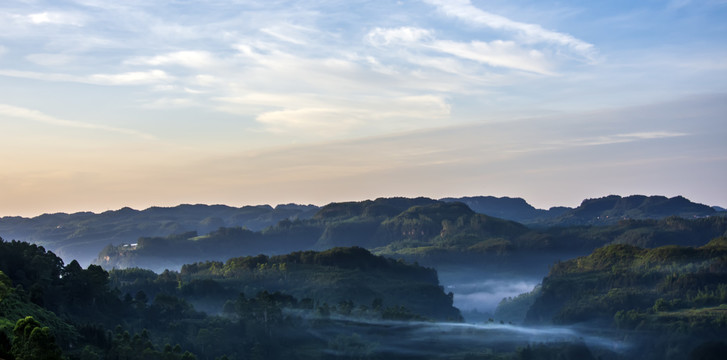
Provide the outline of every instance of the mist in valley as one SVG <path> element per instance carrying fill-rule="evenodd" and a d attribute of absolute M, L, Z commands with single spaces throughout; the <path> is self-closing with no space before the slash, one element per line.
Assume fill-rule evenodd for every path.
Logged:
<path fill-rule="evenodd" d="M 584 328 L 549 326 L 533 327 L 494 323 L 473 324 L 468 323 L 398 321 L 375 321 L 347 318 L 332 318 L 324 325 L 319 327 L 313 326 L 309 331 L 315 336 L 329 343 L 329 352 L 341 355 L 357 356 L 414 357 L 435 357 L 447 356 L 452 357 L 458 354 L 480 354 L 515 353 L 529 346 L 540 346 L 579 351 L 585 356 L 581 359 L 593 358 L 593 354 L 618 358 L 628 358 L 633 347 L 630 341 L 620 340 L 618 334 L 595 328 Z"/>
<path fill-rule="evenodd" d="M 490 318 L 502 300 L 506 298 L 511 298 L 532 291 L 539 283 L 541 279 L 531 278 L 484 278 L 480 281 L 459 281 L 440 275 L 440 280 L 445 288 L 445 292 L 452 292 L 454 295 L 454 305 L 462 311 L 466 320 L 480 320 L 478 319 L 468 319 L 467 314 L 475 315 L 479 313 L 483 315 L 489 314 Z"/>

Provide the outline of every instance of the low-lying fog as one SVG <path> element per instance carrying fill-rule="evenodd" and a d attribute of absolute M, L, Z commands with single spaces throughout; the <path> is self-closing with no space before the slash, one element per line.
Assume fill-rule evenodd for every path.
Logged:
<path fill-rule="evenodd" d="M 532 291 L 535 286 L 539 284 L 539 280 L 533 279 L 512 279 L 508 280 L 496 279 L 488 279 L 484 280 L 471 282 L 457 282 L 444 284 L 445 292 L 452 292 L 454 295 L 454 306 L 458 308 L 464 312 L 473 311 L 488 313 L 492 313 L 503 298 L 512 297 L 528 292 Z"/>
<path fill-rule="evenodd" d="M 615 353 L 624 353 L 629 349 L 629 344 L 604 336 L 601 332 L 597 335 L 588 331 L 567 327 L 527 327 L 496 323 L 482 324 L 426 322 L 384 321 L 367 321 L 358 319 L 341 318 L 332 320 L 331 326 L 313 327 L 311 332 L 322 339 L 335 339 L 329 343 L 336 352 L 356 351 L 365 353 L 420 355 L 452 354 L 458 352 L 510 352 L 530 344 L 569 344 L 586 345 L 590 350 L 599 349 Z"/>
<path fill-rule="evenodd" d="M 477 271 L 473 271 L 445 269 L 438 272 L 440 283 L 444 288 L 445 292 L 454 294 L 454 306 L 460 309 L 467 322 L 475 323 L 485 321 L 494 314 L 496 308 L 503 298 L 514 297 L 532 291 L 542 280 L 542 276 L 527 276 Z"/>

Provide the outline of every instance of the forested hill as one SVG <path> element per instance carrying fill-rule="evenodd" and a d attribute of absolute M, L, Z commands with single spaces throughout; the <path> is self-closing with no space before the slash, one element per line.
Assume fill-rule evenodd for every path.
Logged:
<path fill-rule="evenodd" d="M 340 248 L 322 252 L 302 252 L 269 258 L 263 256 L 231 259 L 225 263 L 207 262 L 184 266 L 182 272 L 166 272 L 159 274 L 139 269 L 117 270 L 110 274 L 94 264 L 83 270 L 75 260 L 66 265 L 54 254 L 37 245 L 0 239 L 0 358 L 11 360 L 41 359 L 50 360 L 73 359 L 180 360 L 211 359 L 319 359 L 332 352 L 348 350 L 347 340 L 356 340 L 351 345 L 358 355 L 363 340 L 350 336 L 349 322 L 357 323 L 418 320 L 461 321 L 459 311 L 452 306 L 452 295 L 444 293 L 433 270 L 376 256 L 361 248 Z M 205 314 L 191 304 L 213 311 Z"/>
<path fill-rule="evenodd" d="M 683 358 L 698 345 L 704 342 L 727 339 L 727 237 L 720 237 L 701 247 L 688 247 L 668 246 L 651 249 L 646 249 L 624 244 L 611 245 L 598 249 L 590 255 L 556 264 L 545 279 L 524 321 L 531 324 L 594 324 L 619 330 L 626 337 L 635 330 L 658 333 L 660 339 L 658 345 L 643 342 L 639 345 L 649 349 L 647 358 L 659 359 L 668 358 Z"/>
<path fill-rule="evenodd" d="M 369 249 L 378 254 L 419 262 L 428 266 L 471 265 L 527 270 L 542 277 L 548 265 L 557 260 L 588 254 L 598 247 L 614 242 L 650 247 L 671 244 L 697 246 L 705 244 L 712 238 L 724 235 L 727 230 L 727 219 L 723 217 L 712 217 L 687 220 L 673 217 L 657 220 L 623 220 L 616 225 L 556 227 L 547 229 L 531 229 L 519 223 L 476 213 L 463 203 L 446 203 L 423 198 L 414 199 L 394 198 L 360 202 L 328 204 L 310 219 L 284 220 L 273 226 L 257 232 L 242 228 L 222 228 L 203 236 L 193 232 L 164 237 L 143 237 L 133 245 L 106 246 L 95 262 L 107 268 L 143 267 L 161 271 L 165 268 L 178 268 L 181 264 L 205 260 L 223 260 L 231 256 L 266 254 L 271 255 L 303 250 L 322 250 L 342 246 L 357 246 Z"/>
<path fill-rule="evenodd" d="M 692 202 L 681 196 L 672 197 L 635 195 L 624 197 L 616 195 L 612 195 L 601 198 L 586 199 L 577 208 L 559 207 L 553 207 L 547 210 L 537 209 L 520 198 L 480 196 L 476 197 L 450 198 L 440 199 L 447 202 L 462 202 L 478 213 L 519 222 L 531 226 L 544 227 L 555 226 L 592 225 L 611 225 L 627 219 L 660 219 L 672 216 L 690 218 L 711 216 L 719 213 L 718 208 Z"/>
<path fill-rule="evenodd" d="M 534 207 L 521 198 L 500 197 L 486 196 L 472 196 L 474 197 L 446 198 L 439 199 L 445 202 L 461 202 L 465 204 L 475 212 L 495 217 L 514 221 L 526 224 L 531 224 L 551 220 L 564 213 L 573 209 L 566 207 L 554 207 L 548 210 L 538 209 Z"/>
<path fill-rule="evenodd" d="M 168 271 L 159 275 L 137 269 L 111 270 L 111 284 L 125 292 L 133 294 L 143 290 L 147 296 L 154 296 L 161 291 L 171 292 L 212 313 L 222 312 L 225 301 L 229 299 L 229 294 L 247 293 L 254 294 L 264 291 L 285 293 L 300 299 L 309 299 L 319 306 L 343 306 L 348 308 L 347 313 L 354 309 L 389 310 L 385 316 L 409 317 L 415 319 L 427 319 L 461 321 L 460 311 L 453 307 L 452 294 L 444 294 L 435 270 L 374 255 L 361 247 L 331 249 L 321 252 L 307 251 L 269 257 L 264 255 L 232 258 L 224 262 L 209 261 L 183 265 L 180 272 L 170 276 Z"/>
<path fill-rule="evenodd" d="M 244 239 L 244 244 L 236 244 L 229 250 L 238 255 L 251 254 L 261 251 L 275 254 L 308 249 L 325 249 L 337 246 L 360 246 L 371 249 L 395 244 L 384 251 L 408 256 L 404 248 L 428 246 L 463 249 L 467 243 L 472 247 L 486 238 L 492 239 L 496 236 L 483 230 L 483 223 L 490 227 L 499 222 L 493 218 L 517 221 L 533 228 L 544 229 L 551 226 L 604 225 L 613 226 L 626 219 L 662 219 L 671 215 L 691 219 L 721 213 L 707 206 L 693 203 L 681 197 L 669 198 L 657 196 L 608 197 L 586 200 L 577 208 L 552 208 L 548 210 L 535 209 L 522 199 L 485 197 L 435 200 L 427 198 L 385 198 L 355 202 L 332 203 L 321 208 L 311 205 L 246 206 L 239 208 L 220 205 L 182 205 L 168 208 L 154 207 L 144 210 L 126 208 L 101 213 L 47 214 L 32 218 L 12 217 L 0 218 L 0 235 L 6 238 L 26 241 L 42 245 L 66 259 L 77 259 L 83 264 L 92 262 L 106 245 L 135 244 L 139 238 L 159 239 L 171 236 L 176 239 L 181 237 L 203 239 L 235 238 Z M 402 214 L 412 207 L 433 209 L 433 214 L 417 214 L 416 226 L 411 213 L 406 217 Z M 474 249 L 511 249 L 507 242 L 491 242 Z M 436 237 L 443 234 L 446 220 L 448 239 L 446 244 L 430 244 Z M 512 232 L 504 231 L 499 237 L 512 243 L 513 237 L 522 235 L 523 230 Z M 222 259 L 212 253 L 216 251 L 222 256 L 228 256 L 223 250 L 214 250 L 204 247 L 199 253 L 212 255 L 211 259 Z M 263 236 L 267 243 L 259 244 L 251 240 L 257 236 Z M 468 229 L 456 221 L 474 221 Z M 196 261 L 204 258 L 195 257 L 184 261 Z M 511 230 L 522 228 L 510 223 Z M 410 244 L 401 243 L 402 239 L 415 242 Z M 405 234 L 402 229 L 409 227 L 410 234 Z M 442 203 L 457 204 L 447 208 Z M 188 246 L 178 251 L 189 251 Z M 448 243 L 454 239 L 456 244 Z"/>
<path fill-rule="evenodd" d="M 96 262 L 106 268 L 143 267 L 162 270 L 166 267 L 177 267 L 181 264 L 203 260 L 221 260 L 231 256 L 266 254 L 280 254 L 303 250 L 322 250 L 343 246 L 357 246 L 369 249 L 378 249 L 385 254 L 394 254 L 396 248 L 405 248 L 425 246 L 430 247 L 442 237 L 460 243 L 459 251 L 464 244 L 494 238 L 512 238 L 528 233 L 529 229 L 520 224 L 475 213 L 462 203 L 446 203 L 430 200 L 421 200 L 428 205 L 414 205 L 406 209 L 406 205 L 420 203 L 417 199 L 378 199 L 369 203 L 350 203 L 332 204 L 325 207 L 313 218 L 305 220 L 284 220 L 275 226 L 256 232 L 241 228 L 222 228 L 209 234 L 200 236 L 194 232 L 166 237 L 141 238 L 133 245 L 108 246 L 100 253 Z"/>
<path fill-rule="evenodd" d="M 625 197 L 612 195 L 601 198 L 584 200 L 580 206 L 557 217 L 554 222 L 560 226 L 577 224 L 575 225 L 587 224 L 591 225 L 610 224 L 626 219 L 660 219 L 672 216 L 687 218 L 696 218 L 714 215 L 718 212 L 712 207 L 702 204 L 695 203 L 681 196 L 669 198 L 662 196 L 650 196 L 636 195 Z"/>
<path fill-rule="evenodd" d="M 108 244 L 132 243 L 142 236 L 166 236 L 191 231 L 195 231 L 204 234 L 222 227 L 242 226 L 254 230 L 259 230 L 275 224 L 284 219 L 310 218 L 318 210 L 317 206 L 288 204 L 274 207 L 268 205 L 236 207 L 220 205 L 181 205 L 173 207 L 153 207 L 143 210 L 127 208 L 99 213 L 84 212 L 69 214 L 64 213 L 46 214 L 32 218 L 16 217 L 0 217 L 0 235 L 6 238 L 31 242 L 52 250 L 61 257 L 68 259 L 76 259 L 84 263 L 88 263 L 97 256 L 99 251 Z"/>

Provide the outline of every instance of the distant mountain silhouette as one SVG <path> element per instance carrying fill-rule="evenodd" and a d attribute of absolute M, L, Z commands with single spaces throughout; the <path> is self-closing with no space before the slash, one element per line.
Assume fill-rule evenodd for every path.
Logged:
<path fill-rule="evenodd" d="M 76 259 L 83 263 L 90 263 L 107 244 L 134 243 L 141 237 L 150 236 L 167 236 L 192 231 L 204 234 L 214 231 L 222 227 L 243 227 L 256 231 L 276 224 L 283 219 L 306 219 L 311 217 L 319 210 L 318 206 L 290 204 L 279 205 L 274 208 L 268 205 L 236 207 L 221 205 L 191 205 L 186 204 L 173 207 L 153 207 L 143 210 L 137 210 L 127 207 L 117 210 L 100 213 L 84 212 L 70 214 L 64 213 L 46 214 L 31 218 L 19 217 L 0 217 L 0 235 L 7 239 L 16 239 L 38 244 L 67 259 Z"/>
<path fill-rule="evenodd" d="M 717 212 L 709 206 L 692 202 L 681 196 L 669 198 L 662 196 L 652 196 L 634 195 L 626 197 L 611 195 L 601 198 L 584 200 L 580 206 L 557 217 L 553 221 L 559 225 L 606 224 L 612 224 L 624 219 L 659 219 L 674 216 L 685 218 L 695 218 L 713 215 Z"/>
<path fill-rule="evenodd" d="M 549 227 L 524 225 L 518 222 L 477 213 L 462 202 L 446 202 L 423 198 L 382 198 L 357 202 L 334 203 L 324 206 L 310 219 L 284 220 L 261 231 L 253 231 L 239 227 L 221 228 L 205 235 L 193 232 L 161 237 L 142 237 L 134 244 L 106 246 L 94 262 L 106 268 L 143 267 L 158 271 L 177 267 L 181 264 L 206 260 L 223 260 L 233 256 L 273 255 L 305 250 L 324 250 L 336 247 L 360 246 L 379 254 L 432 266 L 450 265 L 459 266 L 466 264 L 500 269 L 545 269 L 556 260 L 587 254 L 596 248 L 613 242 L 649 247 L 672 244 L 677 245 L 699 246 L 724 233 L 727 225 L 727 217 L 715 216 L 693 219 L 682 219 L 671 214 L 664 219 L 606 218 L 604 214 L 616 214 L 613 208 L 633 214 L 638 208 L 655 209 L 654 214 L 667 214 L 669 209 L 657 198 L 641 201 L 636 198 L 607 197 L 601 200 L 586 200 L 581 208 L 571 209 L 550 221 L 589 223 L 604 218 L 597 226 L 566 225 Z M 674 212 L 701 208 L 692 203 L 677 199 Z"/>
<path fill-rule="evenodd" d="M 554 218 L 572 209 L 565 207 L 554 207 L 549 210 L 537 209 L 521 198 L 500 197 L 486 196 L 473 196 L 475 197 L 447 198 L 442 198 L 441 201 L 450 202 L 461 202 L 467 205 L 475 212 L 486 215 L 528 224 Z"/>
<path fill-rule="evenodd" d="M 606 197 L 584 200 L 577 208 L 559 207 L 554 207 L 548 210 L 537 209 L 520 198 L 481 196 L 477 197 L 445 198 L 440 200 L 448 202 L 463 202 L 478 213 L 515 221 L 531 226 L 605 225 L 616 224 L 621 220 L 632 219 L 660 219 L 672 216 L 687 218 L 695 218 L 715 215 L 721 208 L 695 203 L 681 196 L 674 197 L 634 195 L 625 197 L 611 195 Z"/>
<path fill-rule="evenodd" d="M 323 207 L 289 204 L 272 207 L 268 205 L 233 207 L 222 205 L 181 205 L 173 207 L 152 207 L 145 210 L 127 208 L 95 214 L 90 212 L 45 214 L 34 218 L 12 217 L 0 218 L 0 235 L 7 239 L 16 239 L 39 244 L 63 257 L 89 263 L 108 245 L 133 244 L 142 239 L 177 237 L 208 239 L 228 239 L 237 248 L 241 246 L 250 252 L 263 250 L 278 253 L 308 249 L 322 250 L 338 246 L 360 246 L 371 249 L 390 246 L 388 250 L 402 256 L 416 251 L 435 251 L 443 246 L 435 238 L 456 242 L 449 247 L 462 251 L 467 243 L 480 243 L 478 250 L 499 248 L 503 253 L 513 245 L 493 238 L 489 243 L 482 243 L 483 238 L 491 238 L 496 233 L 504 239 L 521 236 L 524 228 L 498 220 L 503 219 L 526 225 L 531 228 L 564 227 L 576 225 L 614 225 L 623 220 L 662 219 L 668 217 L 696 218 L 727 214 L 705 205 L 694 203 L 680 196 L 673 198 L 637 195 L 625 197 L 612 195 L 601 198 L 584 200 L 577 208 L 555 207 L 548 210 L 536 209 L 521 198 L 500 198 L 488 196 L 441 199 L 395 197 L 353 202 L 332 203 Z M 241 244 L 234 241 L 240 236 L 250 238 L 264 237 L 266 241 Z M 228 255 L 229 249 L 221 248 L 214 251 L 214 258 Z M 208 248 L 187 254 L 212 254 Z M 528 248 L 537 247 L 538 241 L 529 241 Z"/>

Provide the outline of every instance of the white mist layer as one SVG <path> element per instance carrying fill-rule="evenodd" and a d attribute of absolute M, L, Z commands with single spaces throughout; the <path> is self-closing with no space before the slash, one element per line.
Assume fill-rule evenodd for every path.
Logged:
<path fill-rule="evenodd" d="M 492 313 L 503 298 L 514 297 L 523 293 L 530 292 L 539 282 L 532 279 L 502 280 L 503 279 L 488 279 L 483 281 L 454 283 L 446 286 L 446 292 L 452 292 L 454 295 L 454 306 L 463 311 L 471 311 L 475 310 L 479 312 Z"/>
<path fill-rule="evenodd" d="M 557 326 L 539 327 L 530 327 L 491 323 L 485 324 L 452 323 L 442 322 L 415 322 L 365 319 L 342 317 L 331 317 L 327 326 L 318 326 L 308 331 L 325 341 L 343 335 L 357 337 L 357 341 L 368 346 L 373 353 L 390 353 L 414 355 L 425 355 L 450 354 L 459 351 L 481 351 L 487 349 L 492 349 L 497 352 L 510 352 L 529 344 L 584 344 L 591 349 L 599 348 L 618 353 L 625 353 L 631 348 L 630 344 L 619 340 L 616 333 L 610 334 L 602 329 L 594 328 L 581 328 Z"/>

